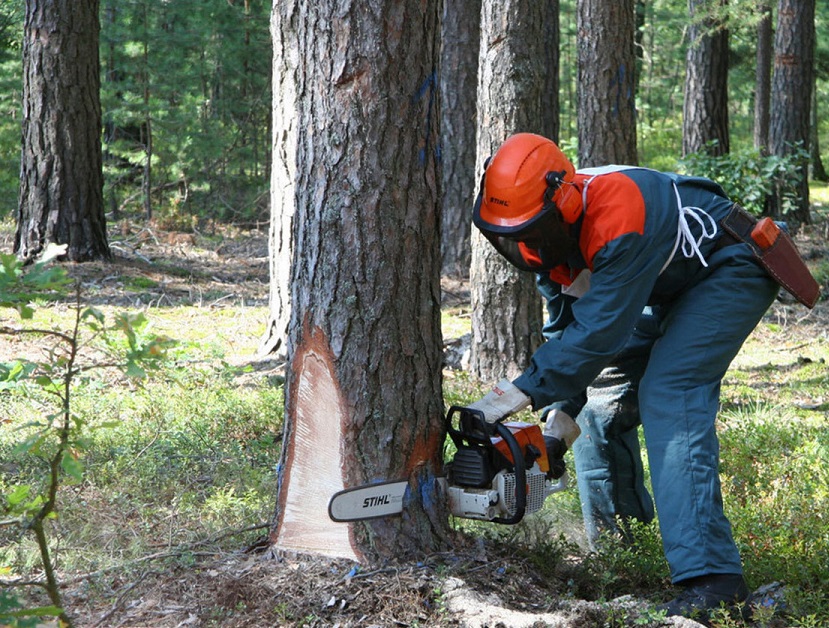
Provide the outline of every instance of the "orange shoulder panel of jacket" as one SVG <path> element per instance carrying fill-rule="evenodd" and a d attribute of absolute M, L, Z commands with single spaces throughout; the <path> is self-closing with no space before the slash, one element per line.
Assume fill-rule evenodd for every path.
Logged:
<path fill-rule="evenodd" d="M 645 210 L 644 198 L 634 181 L 620 172 L 597 176 L 588 186 L 587 199 L 580 239 L 580 247 L 591 271 L 593 267 L 593 258 L 607 243 L 623 235 L 631 233 L 644 234 Z"/>

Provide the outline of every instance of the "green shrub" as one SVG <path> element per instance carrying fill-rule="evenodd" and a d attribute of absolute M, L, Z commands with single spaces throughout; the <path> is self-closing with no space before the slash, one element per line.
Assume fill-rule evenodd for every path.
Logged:
<path fill-rule="evenodd" d="M 710 149 L 689 155 L 680 161 L 680 169 L 690 175 L 707 177 L 721 184 L 732 199 L 750 212 L 757 215 L 763 214 L 767 199 L 778 186 L 782 195 L 781 204 L 784 214 L 797 206 L 797 189 L 802 177 L 801 166 L 808 158 L 808 153 L 798 146 L 787 156 L 762 155 L 757 149 L 752 148 L 736 151 L 720 156 L 713 156 Z"/>

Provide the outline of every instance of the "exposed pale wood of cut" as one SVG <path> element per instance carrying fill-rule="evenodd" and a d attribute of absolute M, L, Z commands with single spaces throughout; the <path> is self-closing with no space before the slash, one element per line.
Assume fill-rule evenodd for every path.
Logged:
<path fill-rule="evenodd" d="M 359 560 L 350 536 L 350 524 L 332 522 L 328 515 L 328 502 L 333 494 L 343 489 L 343 467 L 341 443 L 344 406 L 328 355 L 309 346 L 297 361 L 297 395 L 295 425 L 292 434 L 288 459 L 283 461 L 286 466 L 283 481 L 288 483 L 279 523 L 276 545 L 281 549 Z"/>

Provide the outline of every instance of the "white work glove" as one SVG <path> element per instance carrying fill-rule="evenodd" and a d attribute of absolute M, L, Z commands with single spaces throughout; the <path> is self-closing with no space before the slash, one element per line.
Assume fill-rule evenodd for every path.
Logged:
<path fill-rule="evenodd" d="M 466 407 L 482 412 L 487 423 L 494 423 L 529 406 L 533 400 L 508 380 L 504 379 L 497 383 L 482 399 L 471 404 Z"/>
<path fill-rule="evenodd" d="M 560 410 L 554 409 L 547 413 L 545 425 L 542 431 L 546 447 L 549 466 L 549 476 L 554 479 L 560 478 L 565 471 L 564 455 L 575 440 L 580 434 L 580 429 L 573 419 L 566 413 Z"/>
<path fill-rule="evenodd" d="M 581 432 L 580 428 L 572 418 L 562 410 L 554 409 L 548 412 L 546 416 L 546 421 L 542 431 L 545 436 L 550 436 L 560 440 L 569 448 Z"/>

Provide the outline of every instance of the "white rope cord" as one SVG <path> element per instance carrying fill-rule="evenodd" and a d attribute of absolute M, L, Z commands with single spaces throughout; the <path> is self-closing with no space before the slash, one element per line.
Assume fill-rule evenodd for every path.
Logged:
<path fill-rule="evenodd" d="M 706 211 L 701 208 L 693 206 L 683 206 L 677 186 L 673 185 L 677 201 L 678 212 L 679 212 L 676 241 L 670 255 L 660 271 L 660 275 L 673 260 L 677 251 L 681 247 L 684 257 L 689 258 L 696 256 L 705 267 L 709 266 L 700 250 L 700 245 L 704 239 L 713 239 L 718 233 L 717 223 Z M 689 216 L 701 226 L 702 230 L 699 237 L 695 238 L 688 223 Z"/>

